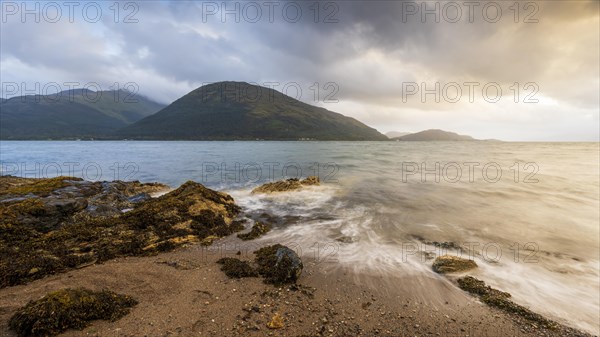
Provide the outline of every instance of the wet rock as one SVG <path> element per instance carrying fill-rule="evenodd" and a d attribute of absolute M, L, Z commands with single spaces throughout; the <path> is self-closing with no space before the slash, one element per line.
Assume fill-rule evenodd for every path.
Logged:
<path fill-rule="evenodd" d="M 243 240 L 250 240 L 255 239 L 265 234 L 270 231 L 272 227 L 270 224 L 262 222 L 256 222 L 252 227 L 250 232 L 241 234 L 238 234 L 237 237 Z"/>
<path fill-rule="evenodd" d="M 11 318 L 9 322 L 10 328 L 16 331 L 18 336 L 22 337 L 35 336 L 53 336 L 69 329 L 82 329 L 88 325 L 90 321 L 99 319 L 115 321 L 126 315 L 131 307 L 136 305 L 137 301 L 129 296 L 117 294 L 106 290 L 97 292 L 81 288 L 79 289 L 66 289 L 53 292 L 36 301 L 32 301 L 18 310 Z"/>
<path fill-rule="evenodd" d="M 510 298 L 512 296 L 508 293 L 499 291 L 488 286 L 486 286 L 485 282 L 470 276 L 466 276 L 457 280 L 460 288 L 470 293 L 477 295 L 490 295 L 496 297 Z"/>
<path fill-rule="evenodd" d="M 411 235 L 411 237 L 416 239 L 426 245 L 429 245 L 434 246 L 438 248 L 445 249 L 452 249 L 461 250 L 462 248 L 460 244 L 450 241 L 442 241 L 444 242 L 432 241 L 428 240 L 418 235 Z"/>
<path fill-rule="evenodd" d="M 134 208 L 139 203 L 152 199 L 150 193 L 167 190 L 165 189 L 169 188 L 165 185 L 154 183 L 143 184 L 137 181 L 129 182 L 114 181 L 110 182 L 102 182 L 96 183 L 97 193 L 90 195 L 88 199 L 90 206 L 87 210 L 94 216 L 114 216 L 126 210 Z"/>
<path fill-rule="evenodd" d="M 297 190 L 303 187 L 303 186 L 320 185 L 320 181 L 318 177 L 315 176 L 311 176 L 303 180 L 300 180 L 296 178 L 289 179 L 275 182 L 267 183 L 256 188 L 251 193 L 265 193 L 284 192 L 288 191 Z"/>
<path fill-rule="evenodd" d="M 446 249 L 461 249 L 460 245 L 450 241 L 439 242 L 435 241 L 423 241 L 424 244 L 431 245 L 439 248 Z"/>
<path fill-rule="evenodd" d="M 477 267 L 477 265 L 474 261 L 450 255 L 442 255 L 444 256 L 437 257 L 434 261 L 432 267 L 435 272 L 443 274 L 446 273 L 460 272 L 469 270 Z"/>
<path fill-rule="evenodd" d="M 150 194 L 146 193 L 140 193 L 128 198 L 127 201 L 133 203 L 138 203 L 144 201 L 150 200 L 151 198 Z"/>
<path fill-rule="evenodd" d="M 302 181 L 301 182 L 302 185 L 307 185 L 305 186 L 312 185 L 320 185 L 320 181 L 319 177 L 315 176 L 310 176 L 308 177 Z"/>
<path fill-rule="evenodd" d="M 217 263 L 222 265 L 221 269 L 228 277 L 233 278 L 254 277 L 258 277 L 258 272 L 246 261 L 242 261 L 236 258 L 222 258 L 217 261 Z"/>
<path fill-rule="evenodd" d="M 49 196 L 52 192 L 71 185 L 78 181 L 83 180 L 79 178 L 61 176 L 55 178 L 41 179 L 21 178 L 9 176 L 1 176 L 0 191 L 0 200 L 10 196 L 16 196 L 35 195 L 41 197 Z"/>
<path fill-rule="evenodd" d="M 158 184 L 142 184 L 138 182 L 87 182 L 70 178 L 36 180 L 11 177 L 0 177 L 0 200 L 0 288 L 25 283 L 34 279 L 122 256 L 148 255 L 171 250 L 189 243 L 203 241 L 209 244 L 214 240 L 244 229 L 242 222 L 234 220 L 240 209 L 229 195 L 209 189 L 195 182 L 187 182 L 177 189 L 160 197 L 148 199 L 146 193 L 165 186 Z M 125 213 L 121 212 L 124 206 L 133 208 Z M 50 192 L 50 187 L 58 189 Z"/>
<path fill-rule="evenodd" d="M 84 210 L 88 204 L 86 198 L 59 198 L 51 197 L 41 198 L 33 196 L 33 197 L 24 199 L 20 201 L 4 203 L 0 206 L 0 213 L 11 217 L 10 222 L 32 227 L 43 234 L 57 228 L 64 220 L 78 212 Z"/>
<path fill-rule="evenodd" d="M 341 236 L 335 239 L 335 240 L 342 243 L 348 243 L 346 244 L 357 242 L 358 240 L 357 238 L 350 236 Z"/>
<path fill-rule="evenodd" d="M 255 252 L 256 256 L 255 261 L 258 265 L 258 272 L 265 278 L 265 282 L 276 284 L 295 283 L 301 274 L 303 267 L 302 261 L 296 253 L 288 247 L 278 244 L 270 246 L 264 247 Z"/>
<path fill-rule="evenodd" d="M 519 316 L 535 322 L 545 327 L 554 329 L 559 326 L 559 324 L 531 311 L 529 309 L 517 304 L 510 300 L 511 296 L 509 293 L 498 290 L 486 285 L 485 282 L 470 276 L 466 276 L 457 280 L 459 287 L 464 290 L 479 297 L 484 303 L 502 310 Z"/>
<path fill-rule="evenodd" d="M 91 216 L 102 217 L 106 217 L 115 216 L 124 211 L 109 205 L 101 204 L 99 205 L 88 205 L 86 212 L 90 214 Z"/>

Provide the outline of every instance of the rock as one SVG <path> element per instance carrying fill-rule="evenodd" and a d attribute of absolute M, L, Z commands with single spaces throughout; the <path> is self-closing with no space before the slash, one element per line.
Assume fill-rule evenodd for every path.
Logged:
<path fill-rule="evenodd" d="M 144 192 L 144 193 L 137 194 L 133 196 L 128 198 L 127 201 L 133 203 L 138 203 L 144 201 L 146 201 L 151 199 L 151 196 L 147 193 Z"/>
<path fill-rule="evenodd" d="M 296 253 L 288 247 L 278 244 L 270 246 L 264 247 L 255 252 L 256 256 L 255 261 L 258 265 L 258 272 L 265 278 L 265 282 L 276 284 L 295 283 L 301 274 L 303 267 L 302 261 Z"/>
<path fill-rule="evenodd" d="M 438 248 L 445 249 L 452 249 L 461 250 L 462 248 L 460 244 L 450 241 L 442 241 L 444 242 L 432 241 L 428 240 L 418 235 L 411 235 L 411 236 L 424 244 L 434 246 Z"/>
<path fill-rule="evenodd" d="M 114 181 L 110 182 L 98 182 L 99 192 L 89 197 L 90 206 L 96 206 L 96 208 L 91 207 L 87 210 L 94 216 L 110 216 L 117 215 L 127 209 L 131 209 L 141 202 L 151 200 L 150 193 L 166 190 L 168 186 L 156 183 L 143 184 L 137 181 L 129 182 Z"/>
<path fill-rule="evenodd" d="M 48 213 L 62 213 L 66 215 L 72 214 L 76 212 L 80 211 L 86 208 L 88 204 L 87 200 L 85 198 L 67 199 L 51 199 L 49 197 L 46 203 L 46 208 Z"/>
<path fill-rule="evenodd" d="M 289 179 L 275 182 L 267 183 L 256 188 L 251 193 L 265 193 L 284 192 L 288 191 L 297 190 L 305 186 L 316 185 L 320 185 L 320 181 L 318 177 L 315 176 L 311 176 L 303 180 L 300 180 L 296 178 Z"/>
<path fill-rule="evenodd" d="M 238 233 L 237 237 L 243 240 L 250 240 L 255 239 L 265 234 L 270 231 L 272 227 L 270 224 L 261 222 L 256 222 L 252 227 L 251 231 L 247 233 L 239 234 Z"/>
<path fill-rule="evenodd" d="M 209 189 L 198 183 L 189 181 L 175 190 L 156 198 L 149 198 L 147 193 L 166 186 L 158 184 L 142 184 L 138 182 L 90 182 L 63 177 L 50 179 L 29 179 L 10 177 L 0 177 L 0 258 L 0 288 L 25 283 L 32 280 L 121 256 L 148 255 L 171 250 L 183 245 L 200 241 L 208 245 L 215 239 L 229 235 L 244 229 L 243 223 L 234 219 L 240 210 L 230 195 Z M 129 211 L 122 213 L 123 207 L 132 207 Z"/>
<path fill-rule="evenodd" d="M 445 273 L 460 272 L 469 270 L 477 267 L 477 265 L 474 261 L 450 255 L 442 255 L 444 256 L 437 257 L 434 261 L 432 267 L 435 272 L 443 274 Z"/>
<path fill-rule="evenodd" d="M 233 278 L 254 277 L 258 276 L 258 272 L 246 261 L 242 261 L 236 258 L 226 258 L 218 259 L 217 263 L 222 265 L 221 269 L 228 277 Z"/>
<path fill-rule="evenodd" d="M 498 296 L 506 298 L 510 298 L 512 296 L 508 293 L 499 291 L 492 288 L 486 285 L 484 281 L 482 281 L 470 276 L 466 276 L 457 280 L 460 288 L 473 294 L 480 295 L 489 295 Z"/>
<path fill-rule="evenodd" d="M 92 216 L 99 217 L 106 217 L 115 216 L 123 212 L 123 211 L 118 209 L 118 208 L 108 205 L 104 204 L 99 204 L 101 205 L 89 205 L 86 210 L 86 212 Z"/>
<path fill-rule="evenodd" d="M 301 181 L 301 184 L 306 186 L 313 185 L 320 185 L 320 181 L 319 177 L 315 176 L 310 176 L 305 179 Z"/>
<path fill-rule="evenodd" d="M 41 179 L 21 178 L 9 176 L 0 176 L 1 181 L 0 184 L 0 199 L 9 196 L 21 195 L 20 196 L 31 194 L 41 197 L 49 196 L 53 192 L 62 188 L 73 185 L 75 182 L 83 180 L 79 178 L 61 176 L 54 178 Z"/>
<path fill-rule="evenodd" d="M 342 243 L 353 243 L 358 241 L 359 240 L 354 237 L 350 236 L 341 236 L 335 239 L 335 240 Z"/>
<path fill-rule="evenodd" d="M 99 319 L 115 321 L 126 315 L 131 307 L 136 305 L 137 301 L 129 296 L 117 294 L 106 290 L 97 292 L 81 288 L 79 289 L 66 289 L 53 292 L 36 301 L 32 301 L 20 309 L 10 318 L 9 325 L 11 329 L 15 330 L 20 337 L 31 336 L 53 336 L 69 329 L 83 329 L 91 321 Z"/>
<path fill-rule="evenodd" d="M 35 227 L 40 232 L 45 233 L 55 229 L 66 219 L 78 212 L 84 210 L 88 205 L 86 198 L 60 198 L 52 196 L 44 198 L 31 198 L 26 201 L 20 203 L 19 207 L 23 206 L 30 207 L 19 214 L 19 222 Z"/>
<path fill-rule="evenodd" d="M 489 305 L 510 313 L 515 314 L 542 325 L 547 328 L 554 329 L 559 326 L 559 324 L 531 311 L 531 310 L 513 302 L 509 293 L 505 292 L 486 286 L 485 282 L 470 276 L 466 276 L 457 280 L 459 287 L 464 290 L 479 297 L 481 301 Z"/>

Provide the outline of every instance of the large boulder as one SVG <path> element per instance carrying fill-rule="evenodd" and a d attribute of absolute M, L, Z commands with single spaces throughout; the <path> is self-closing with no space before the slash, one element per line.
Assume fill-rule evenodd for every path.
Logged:
<path fill-rule="evenodd" d="M 437 257 L 434 261 L 432 267 L 435 272 L 443 274 L 457 272 L 461 272 L 476 268 L 477 264 L 472 260 L 470 260 L 450 255 L 442 255 L 444 256 Z"/>
<path fill-rule="evenodd" d="M 265 278 L 265 282 L 277 284 L 295 283 L 302 273 L 303 265 L 301 259 L 294 251 L 287 247 L 279 244 L 263 247 L 255 252 L 256 256 L 255 261 L 258 265 L 258 272 Z"/>
<path fill-rule="evenodd" d="M 301 189 L 303 186 L 320 185 L 320 179 L 316 176 L 310 176 L 303 180 L 301 180 L 294 178 L 289 179 L 275 182 L 267 183 L 256 188 L 251 193 L 266 193 L 283 192 Z"/>

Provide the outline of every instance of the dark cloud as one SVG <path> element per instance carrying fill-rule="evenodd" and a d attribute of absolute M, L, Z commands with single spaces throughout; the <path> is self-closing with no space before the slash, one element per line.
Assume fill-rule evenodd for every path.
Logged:
<path fill-rule="evenodd" d="M 209 15 L 207 11 L 221 6 L 221 1 L 146 1 L 137 3 L 136 23 L 123 23 L 126 9 L 122 8 L 116 24 L 107 3 L 103 5 L 105 15 L 96 23 L 89 23 L 79 17 L 72 23 L 65 20 L 56 23 L 10 20 L 2 23 L 0 59 L 4 81 L 26 82 L 79 81 L 84 83 L 95 81 L 107 86 L 115 82 L 137 82 L 142 93 L 165 102 L 172 101 L 203 83 L 224 80 L 242 80 L 261 84 L 267 82 L 300 83 L 305 91 L 302 99 L 312 103 L 308 88 L 313 84 L 338 83 L 340 104 L 327 107 L 356 117 L 381 129 L 422 127 L 435 118 L 446 124 L 466 126 L 465 132 L 486 129 L 492 130 L 499 117 L 498 110 L 509 109 L 514 120 L 570 114 L 574 120 L 570 125 L 586 125 L 598 120 L 599 62 L 598 1 L 538 1 L 527 7 L 525 2 L 519 2 L 519 15 L 516 23 L 514 2 L 477 2 L 478 6 L 469 9 L 463 2 L 349 1 L 328 2 L 292 1 L 277 2 L 270 18 L 266 2 L 237 2 L 241 11 L 238 23 L 230 13 L 223 21 L 219 12 Z M 512 83 L 536 82 L 543 103 L 527 107 L 501 102 L 492 106 L 480 99 L 473 103 L 421 102 L 418 94 L 406 101 L 402 100 L 403 82 L 443 83 L 468 81 L 500 83 L 508 96 Z M 423 5 L 432 8 L 437 3 L 441 10 L 438 23 L 431 14 L 422 19 Z M 259 4 L 263 17 L 253 22 L 252 4 Z M 503 15 L 495 22 L 490 22 L 496 6 L 500 6 Z M 462 125 L 442 112 L 453 111 L 463 119 Z M 462 16 L 454 23 L 455 8 L 460 8 Z M 534 12 L 535 23 L 525 23 L 525 19 Z M 296 6 L 301 8 L 302 16 L 295 20 Z M 547 136 L 574 133 L 554 131 Z M 236 2 L 227 2 L 227 9 L 235 8 Z M 498 129 L 496 137 L 502 139 L 503 131 Z M 482 9 L 488 7 L 487 18 Z"/>

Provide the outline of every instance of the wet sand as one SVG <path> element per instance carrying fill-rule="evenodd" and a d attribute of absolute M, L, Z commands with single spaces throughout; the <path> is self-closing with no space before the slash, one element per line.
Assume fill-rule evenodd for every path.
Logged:
<path fill-rule="evenodd" d="M 84 287 L 94 290 L 107 289 L 134 297 L 140 302 L 129 314 L 116 322 L 96 321 L 82 331 L 70 330 L 60 336 L 501 336 L 561 336 L 586 335 L 567 328 L 548 330 L 538 327 L 534 323 L 487 306 L 459 289 L 442 276 L 434 275 L 430 278 L 417 278 L 407 275 L 374 275 L 358 274 L 327 262 L 318 263 L 314 260 L 303 258 L 304 270 L 297 286 L 276 287 L 263 283 L 261 278 L 228 279 L 214 261 L 226 255 L 251 261 L 253 254 L 244 251 L 238 256 L 235 251 L 217 252 L 209 247 L 192 245 L 171 252 L 149 257 L 132 257 L 122 258 L 34 281 L 28 284 L 0 289 L 0 336 L 17 336 L 8 329 L 7 322 L 16 309 L 31 300 L 40 298 L 50 291 L 68 287 Z M 276 312 L 284 318 L 284 328 L 272 330 L 266 326 Z M 219 243 L 230 243 L 238 240 L 230 236 Z"/>

